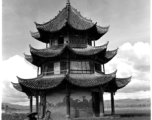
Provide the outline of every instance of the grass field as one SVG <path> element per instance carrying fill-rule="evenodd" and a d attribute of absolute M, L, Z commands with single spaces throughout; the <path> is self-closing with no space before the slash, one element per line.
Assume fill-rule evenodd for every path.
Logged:
<path fill-rule="evenodd" d="M 150 120 L 150 109 L 135 109 L 129 108 L 131 109 L 127 108 L 129 109 L 116 109 L 116 116 L 113 116 L 115 117 L 110 116 L 110 110 L 105 110 L 105 117 L 103 118 L 87 118 L 91 116 L 89 116 L 84 118 L 83 116 L 83 112 L 81 110 L 80 112 L 81 116 L 80 114 L 80 118 L 74 118 L 74 120 L 107 120 L 111 119 L 116 120 Z M 2 113 L 2 120 L 23 120 L 27 118 L 26 115 L 27 114 L 8 114 Z M 65 120 L 65 117 L 63 115 L 59 115 L 58 113 L 53 115 L 52 116 L 53 120 Z"/>

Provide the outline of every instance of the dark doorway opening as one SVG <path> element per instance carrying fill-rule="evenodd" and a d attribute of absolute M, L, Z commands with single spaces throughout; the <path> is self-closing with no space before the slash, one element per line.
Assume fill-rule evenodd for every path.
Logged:
<path fill-rule="evenodd" d="M 58 40 L 58 44 L 60 45 L 64 44 L 64 37 L 59 37 Z"/>

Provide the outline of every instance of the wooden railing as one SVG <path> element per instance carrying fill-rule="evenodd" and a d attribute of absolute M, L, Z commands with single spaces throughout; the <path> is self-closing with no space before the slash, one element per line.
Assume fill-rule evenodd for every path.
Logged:
<path fill-rule="evenodd" d="M 95 72 L 104 74 L 104 72 L 96 70 L 70 70 L 69 73 L 74 74 L 93 74 Z M 52 75 L 65 74 L 67 73 L 67 70 L 61 70 L 59 71 L 52 71 L 46 72 L 42 72 L 43 75 Z"/>
<path fill-rule="evenodd" d="M 87 44 L 69 44 L 70 47 L 83 48 L 87 47 Z M 65 42 L 64 44 L 52 45 L 49 47 L 52 48 L 54 47 L 57 48 L 61 47 L 65 45 Z"/>

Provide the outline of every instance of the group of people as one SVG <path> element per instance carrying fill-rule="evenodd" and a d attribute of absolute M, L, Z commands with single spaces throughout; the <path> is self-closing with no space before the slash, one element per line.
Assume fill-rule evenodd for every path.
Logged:
<path fill-rule="evenodd" d="M 45 118 L 42 119 L 44 120 L 53 120 L 51 117 L 51 113 L 48 109 L 46 112 Z M 34 113 L 30 113 L 27 117 L 29 117 L 29 120 L 36 120 L 38 119 L 34 116 L 38 113 L 35 112 Z"/>

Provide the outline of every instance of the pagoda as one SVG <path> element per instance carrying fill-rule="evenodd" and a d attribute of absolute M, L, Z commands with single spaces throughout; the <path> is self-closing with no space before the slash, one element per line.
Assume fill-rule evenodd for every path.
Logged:
<path fill-rule="evenodd" d="M 25 59 L 29 62 L 37 67 L 37 78 L 24 79 L 17 76 L 19 83 L 12 83 L 14 87 L 19 91 L 24 93 L 28 96 L 30 103 L 30 112 L 33 112 L 33 96 L 36 100 L 36 112 L 38 112 L 38 118 L 45 118 L 45 113 L 49 105 L 49 101 L 53 100 L 54 94 L 57 93 L 57 101 L 60 97 L 60 93 L 64 96 L 65 106 L 65 119 L 70 119 L 74 118 L 71 114 L 71 99 L 72 95 L 78 92 L 82 94 L 86 92 L 91 96 L 92 102 L 91 104 L 93 115 L 89 117 L 104 117 L 104 103 L 103 96 L 104 92 L 110 93 L 111 99 L 111 114 L 114 115 L 115 114 L 114 101 L 114 94 L 120 89 L 124 87 L 131 81 L 131 77 L 125 78 L 117 78 L 116 75 L 117 70 L 109 74 L 105 74 L 105 64 L 109 62 L 117 53 L 118 49 L 110 51 L 107 50 L 108 42 L 103 45 L 99 46 L 95 46 L 95 41 L 99 40 L 102 36 L 108 32 L 109 27 L 102 27 L 94 23 L 90 20 L 84 17 L 74 8 L 70 5 L 70 1 L 67 0 L 66 6 L 60 11 L 56 17 L 49 21 L 45 23 L 41 24 L 35 23 L 38 32 L 31 32 L 31 36 L 36 39 L 46 44 L 46 48 L 42 49 L 37 49 L 30 46 L 30 51 L 31 55 L 25 55 Z"/>

